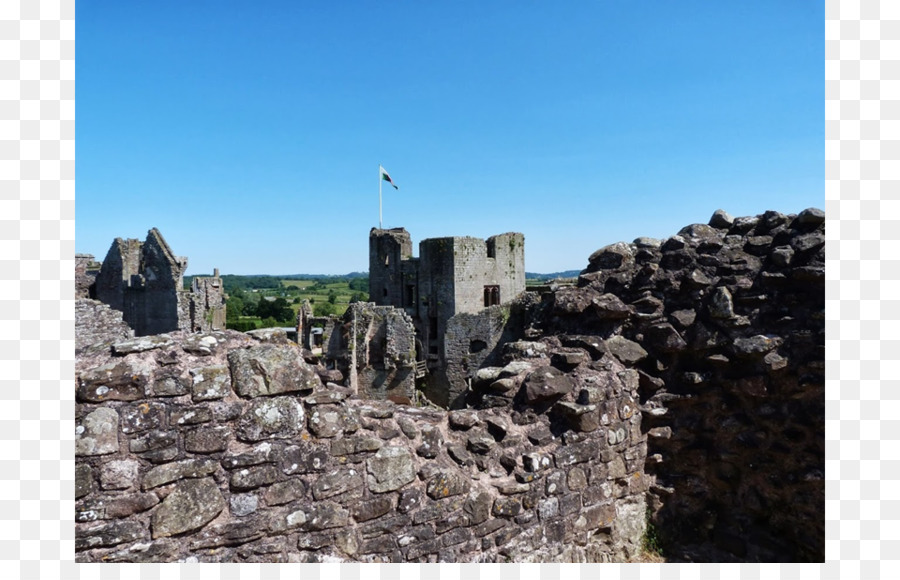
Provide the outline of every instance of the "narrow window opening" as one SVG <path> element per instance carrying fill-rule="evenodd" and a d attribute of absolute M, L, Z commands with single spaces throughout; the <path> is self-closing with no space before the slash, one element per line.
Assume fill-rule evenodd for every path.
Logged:
<path fill-rule="evenodd" d="M 489 285 L 484 287 L 484 306 L 487 307 L 500 304 L 500 300 L 499 285 Z"/>

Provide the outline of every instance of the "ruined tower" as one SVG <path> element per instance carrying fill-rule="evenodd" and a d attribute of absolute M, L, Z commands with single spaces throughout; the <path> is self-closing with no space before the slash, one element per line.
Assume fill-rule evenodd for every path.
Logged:
<path fill-rule="evenodd" d="M 472 237 L 451 237 L 426 239 L 419 243 L 419 258 L 412 257 L 412 244 L 409 233 L 404 228 L 384 229 L 373 228 L 370 233 L 370 299 L 378 305 L 401 307 L 413 318 L 422 351 L 418 356 L 427 360 L 430 369 L 445 364 L 444 337 L 449 319 L 460 313 L 474 313 L 490 306 L 507 304 L 525 290 L 524 237 L 522 233 L 507 233 L 493 236 L 485 240 Z"/>

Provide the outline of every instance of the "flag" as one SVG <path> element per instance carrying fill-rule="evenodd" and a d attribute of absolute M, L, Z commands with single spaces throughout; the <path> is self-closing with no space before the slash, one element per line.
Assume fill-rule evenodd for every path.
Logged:
<path fill-rule="evenodd" d="M 393 181 L 389 175 L 384 168 L 380 166 L 381 179 L 388 182 L 391 185 L 396 189 L 400 189 L 399 188 Z"/>

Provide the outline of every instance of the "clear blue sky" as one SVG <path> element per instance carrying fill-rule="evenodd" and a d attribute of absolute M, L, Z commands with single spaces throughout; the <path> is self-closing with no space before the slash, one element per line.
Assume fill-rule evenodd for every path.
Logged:
<path fill-rule="evenodd" d="M 526 269 L 537 273 L 583 268 L 596 248 L 641 236 L 668 237 L 689 223 L 705 223 L 719 207 L 738 217 L 771 209 L 793 214 L 813 205 L 824 209 L 824 2 L 749 1 L 735 2 L 507 2 L 153 1 L 92 0 L 77 2 L 76 251 L 103 258 L 115 237 L 144 239 L 149 228 L 158 227 L 176 254 L 189 257 L 188 273 L 278 274 L 303 273 L 338 274 L 368 270 L 368 232 L 378 224 L 378 164 L 383 164 L 401 189 L 384 188 L 384 227 L 405 227 L 415 240 L 452 235 L 488 236 L 511 230 L 526 234 Z"/>

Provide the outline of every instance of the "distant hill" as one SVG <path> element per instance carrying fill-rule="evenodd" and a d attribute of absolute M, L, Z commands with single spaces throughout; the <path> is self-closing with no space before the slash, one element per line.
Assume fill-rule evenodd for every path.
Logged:
<path fill-rule="evenodd" d="M 559 278 L 575 278 L 580 274 L 581 270 L 569 270 L 565 271 L 545 274 L 526 272 L 526 280 L 551 280 Z"/>
<path fill-rule="evenodd" d="M 247 290 L 254 289 L 277 288 L 281 286 L 281 280 L 316 280 L 323 283 L 348 282 L 352 280 L 368 278 L 368 272 L 353 272 L 343 275 L 305 274 L 270 275 L 242 275 L 224 274 L 220 276 L 223 281 L 226 292 L 239 288 Z M 573 278 L 579 276 L 580 270 L 570 270 L 554 273 L 540 273 L 526 272 L 526 281 L 547 281 L 559 278 Z M 194 275 L 184 276 L 184 287 L 189 289 Z M 212 274 L 199 274 L 195 276 L 205 277 Z"/>

